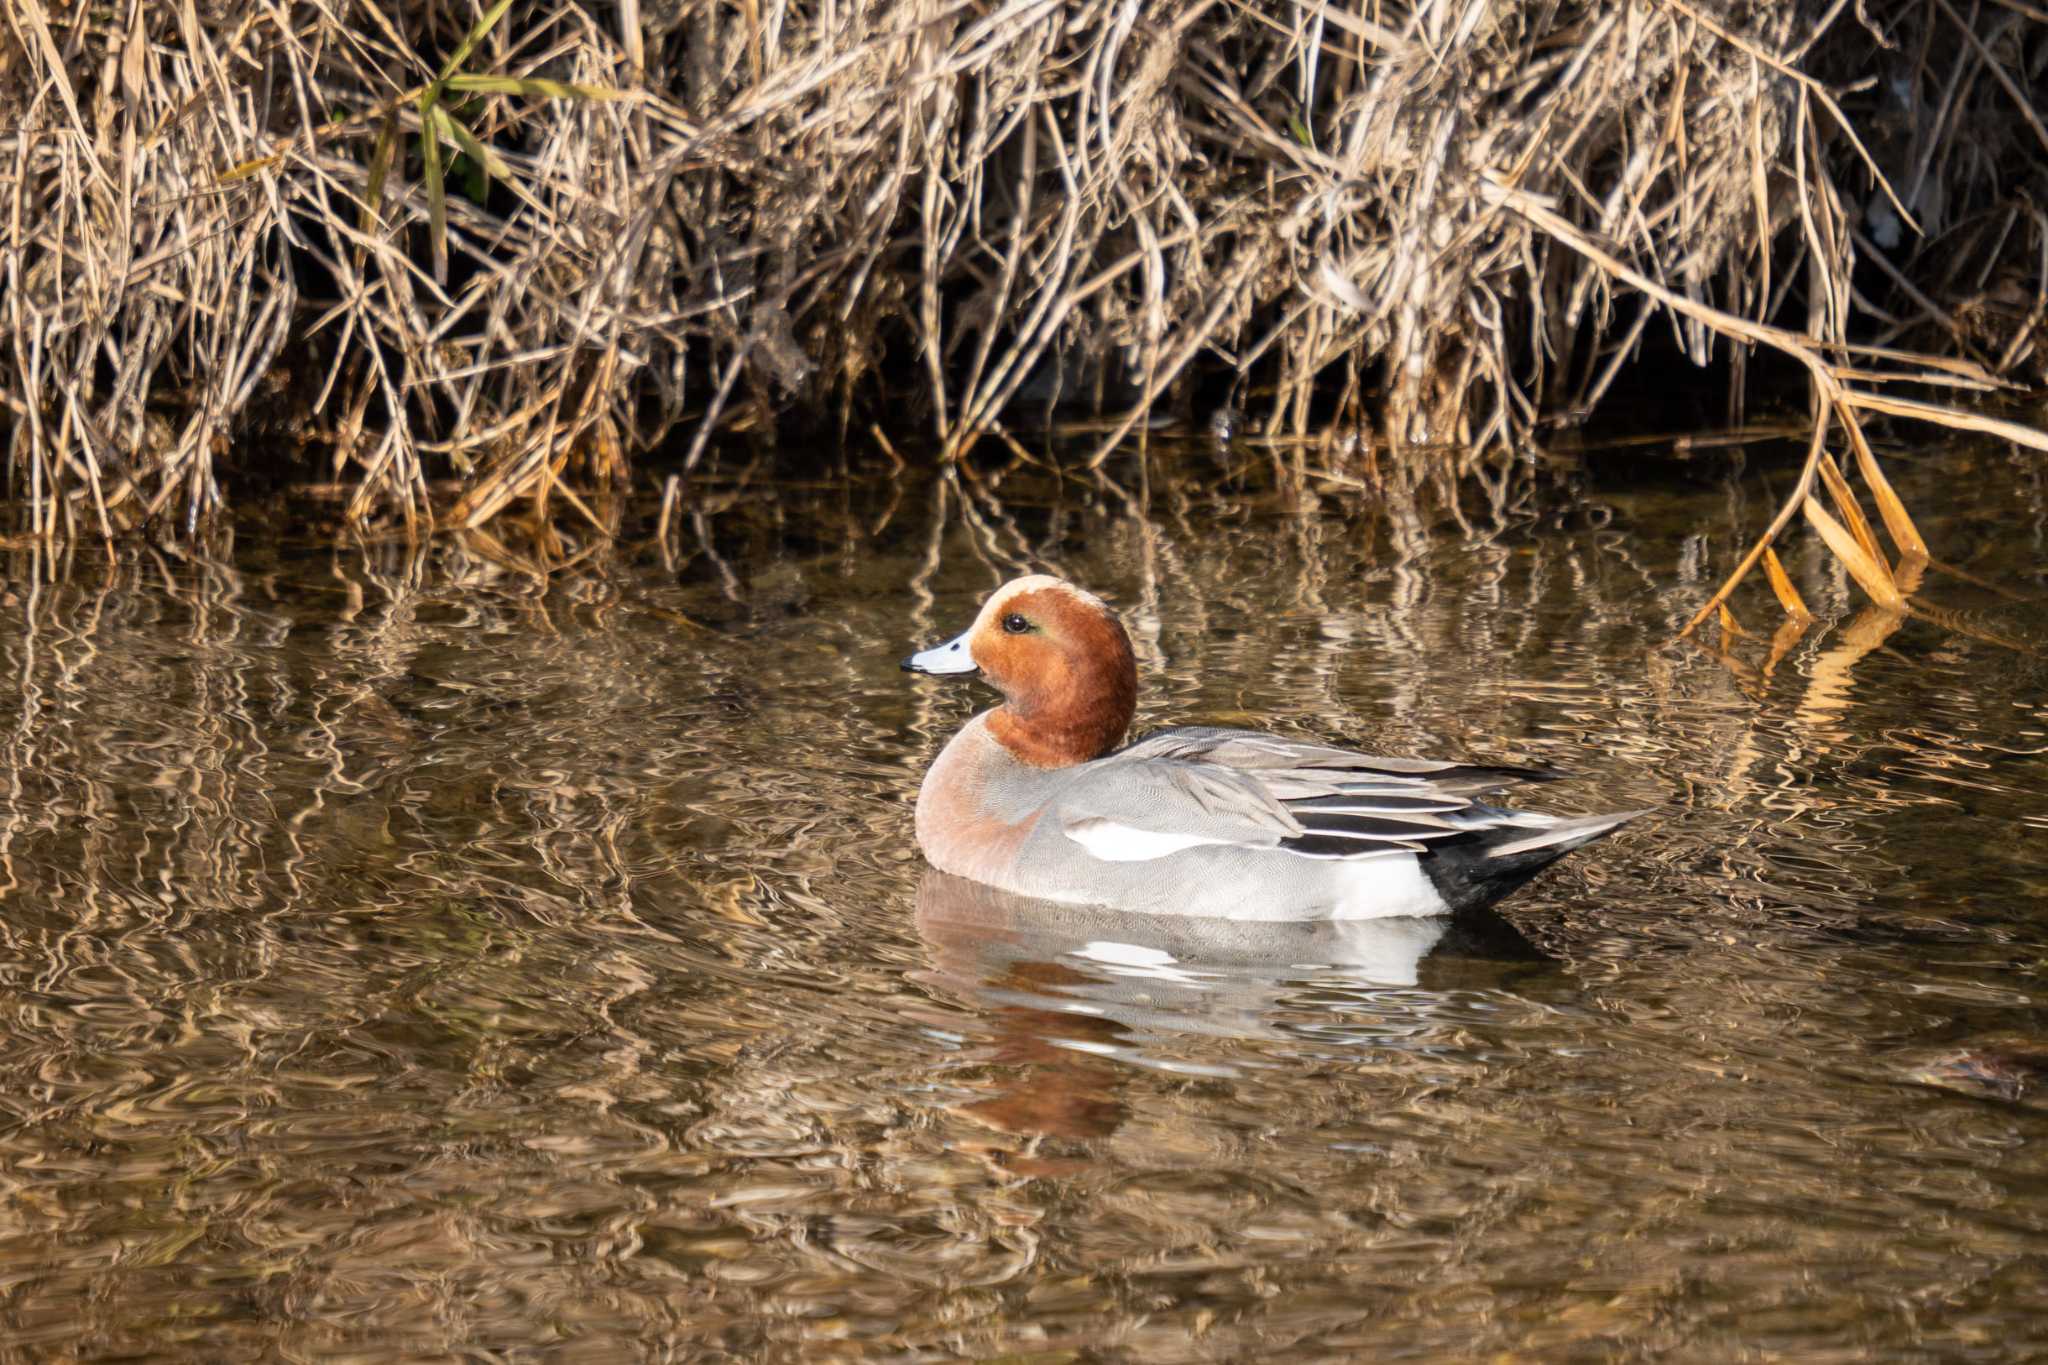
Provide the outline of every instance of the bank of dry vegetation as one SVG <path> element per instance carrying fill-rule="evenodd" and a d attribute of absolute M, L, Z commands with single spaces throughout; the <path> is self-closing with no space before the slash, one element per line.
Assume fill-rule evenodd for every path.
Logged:
<path fill-rule="evenodd" d="M 1095 451 L 1144 437 L 1143 414 L 1241 414 L 1238 430 L 1299 439 L 1336 431 L 1360 454 L 1521 442 L 1590 411 L 1641 356 L 1705 366 L 1738 397 L 1760 352 L 1804 366 L 1820 418 L 1788 521 L 1802 505 L 1875 553 L 1829 454 L 1858 462 L 1903 558 L 1918 550 L 1859 434 L 1870 412 L 1967 422 L 2041 447 L 2033 428 L 1956 412 L 2047 370 L 2048 130 L 2032 101 L 2048 66 L 2048 14 L 2030 0 L 971 0 L 12 0 L 0 39 L 0 391 L 18 533 L 43 536 L 193 522 L 249 471 L 337 484 L 353 518 L 419 527 L 478 524 L 516 505 L 578 516 L 582 489 L 623 479 L 634 455 L 664 447 L 694 464 L 715 434 L 782 429 L 862 440 L 872 428 L 950 459 L 1065 407 L 1105 411 Z M 1833 517 L 1804 494 L 1840 484 Z"/>

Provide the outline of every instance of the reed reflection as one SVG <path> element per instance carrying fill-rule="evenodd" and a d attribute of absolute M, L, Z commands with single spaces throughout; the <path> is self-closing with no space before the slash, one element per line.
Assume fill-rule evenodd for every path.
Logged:
<path fill-rule="evenodd" d="M 1852 1314 L 1875 1350 L 1942 1355 L 2041 1335 L 2012 1270 L 2042 1245 L 2036 943 L 2048 725 L 2037 659 L 1986 638 L 2043 639 L 2039 606 L 1934 574 L 1904 621 L 1865 620 L 1820 555 L 1786 557 L 1816 623 L 1743 685 L 1675 632 L 1742 541 L 1739 499 L 1625 483 L 1573 490 L 1527 461 L 1368 495 L 1253 447 L 1198 477 L 978 465 L 931 485 L 857 473 L 805 489 L 710 469 L 689 503 L 534 529 L 502 518 L 488 537 L 293 545 L 255 527 L 106 561 L 11 552 L 0 614 L 0 1180 L 10 1192 L 0 1333 L 19 1350 L 55 1357 L 519 1354 L 664 1355 L 1178 1353 L 1195 1340 L 1218 1359 L 1676 1351 L 1741 1336 L 1768 1307 L 1784 1354 L 1824 1345 Z M 978 700 L 907 690 L 895 660 L 1024 566 L 1059 569 L 1113 597 L 1145 659 L 1148 714 L 1571 770 L 1559 808 L 1667 804 L 1654 835 L 1530 889 L 1476 946 L 1471 925 L 1198 926 L 1022 906 L 921 873 L 909 808 L 925 763 Z M 2045 585 L 2031 542 L 1981 535 L 1929 485 L 1906 490 L 1933 545 L 1982 581 Z"/>

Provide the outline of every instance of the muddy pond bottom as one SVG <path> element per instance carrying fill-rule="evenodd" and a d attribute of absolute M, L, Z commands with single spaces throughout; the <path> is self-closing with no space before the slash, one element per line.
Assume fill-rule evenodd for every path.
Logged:
<path fill-rule="evenodd" d="M 1796 541 L 1787 565 L 1821 621 L 1790 638 L 1761 587 L 1737 600 L 1744 633 L 1704 647 L 1673 636 L 1773 509 L 1757 477 L 1629 466 L 1559 478 L 1517 466 L 1434 495 L 1293 497 L 1253 468 L 1154 482 L 1146 499 L 1029 471 L 947 485 L 860 476 L 801 489 L 735 482 L 663 546 L 633 539 L 542 580 L 504 540 L 327 547 L 239 529 L 209 552 L 58 565 L 16 554 L 0 621 L 0 1341 L 24 1358 L 1176 1360 L 2024 1360 L 2048 1354 L 2048 666 L 2048 502 L 2039 468 L 1990 451 L 1895 452 L 1897 480 L 1939 559 L 1909 616 L 1873 612 L 1818 546 Z M 899 673 L 901 655 L 961 628 L 990 586 L 1025 566 L 1058 570 L 1113 601 L 1141 656 L 1139 726 L 1246 723 L 1391 753 L 1550 765 L 1573 775 L 1522 800 L 1558 812 L 1659 808 L 1478 918 L 1308 929 L 1043 912 L 923 870 L 909 804 L 935 750 L 990 694 Z"/>

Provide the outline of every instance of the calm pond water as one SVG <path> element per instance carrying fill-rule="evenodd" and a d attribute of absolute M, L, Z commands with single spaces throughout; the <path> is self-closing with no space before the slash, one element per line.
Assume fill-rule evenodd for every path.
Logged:
<path fill-rule="evenodd" d="M 1897 454 L 1898 480 L 1942 561 L 1917 598 L 1943 619 L 1875 614 L 1803 534 L 1788 563 L 1822 621 L 1790 642 L 1761 586 L 1744 593 L 1732 661 L 1673 637 L 1790 477 L 1647 450 L 1604 456 L 1586 472 L 1497 469 L 1410 496 L 1286 495 L 1259 455 L 1136 495 L 1026 467 L 960 487 L 872 474 L 798 487 L 722 476 L 659 546 L 644 508 L 618 551 L 470 536 L 426 547 L 283 542 L 252 519 L 202 555 L 12 556 L 0 622 L 0 1343 L 33 1358 L 1362 1360 L 2022 1360 L 2048 1353 L 2048 494 L 2043 464 L 1987 449 Z M 965 624 L 982 593 L 1029 561 L 1113 597 L 1146 668 L 1140 722 L 1255 722 L 1394 752 L 1552 763 L 1577 777 L 1530 795 L 1542 809 L 1662 808 L 1472 923 L 1258 936 L 1102 915 L 1040 914 L 923 873 L 910 805 L 931 754 L 988 694 L 899 673 L 900 656 Z M 582 559 L 543 583 L 522 567 L 541 551 Z"/>

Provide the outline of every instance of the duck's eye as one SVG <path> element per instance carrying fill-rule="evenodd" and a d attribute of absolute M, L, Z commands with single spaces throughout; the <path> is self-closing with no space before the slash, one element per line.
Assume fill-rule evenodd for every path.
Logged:
<path fill-rule="evenodd" d="M 1002 624 L 1003 628 L 1007 633 L 1020 634 L 1028 632 L 1031 628 L 1031 624 L 1024 615 L 1016 613 L 1011 613 L 1004 617 Z"/>

